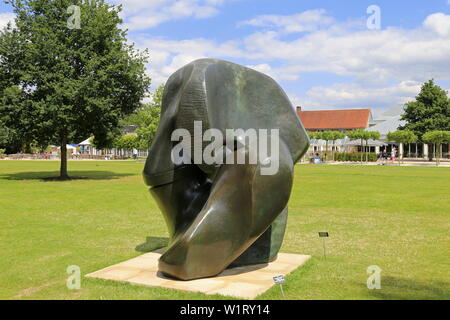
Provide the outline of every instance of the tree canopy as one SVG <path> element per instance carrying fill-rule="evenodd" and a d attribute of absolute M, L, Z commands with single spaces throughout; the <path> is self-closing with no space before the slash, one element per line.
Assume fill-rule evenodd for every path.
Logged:
<path fill-rule="evenodd" d="M 74 2 L 70 0 L 51 1 L 43 0 L 9 0 L 16 14 L 15 27 L 9 26 L 0 32 L 0 117 L 6 126 L 14 130 L 22 142 L 29 143 L 34 141 L 38 145 L 56 144 L 61 146 L 61 178 L 67 178 L 66 143 L 76 143 L 91 135 L 95 137 L 95 144 L 100 147 L 109 146 L 119 130 L 119 120 L 141 106 L 141 101 L 147 92 L 151 81 L 144 71 L 148 53 L 136 50 L 133 45 L 127 43 L 126 32 L 120 29 L 121 20 L 119 16 L 122 7 L 110 5 L 102 0 L 82 1 L 76 4 L 80 9 L 79 27 L 70 27 L 68 20 L 73 13 L 68 13 L 68 9 Z"/>
<path fill-rule="evenodd" d="M 424 134 L 423 139 L 424 141 L 429 143 L 438 144 L 449 143 L 450 141 L 450 131 L 431 131 Z"/>
<path fill-rule="evenodd" d="M 361 144 L 361 163 L 363 160 L 363 152 L 364 154 L 367 162 L 368 160 L 368 155 L 365 151 L 365 150 L 366 149 L 368 144 L 368 140 L 371 139 L 376 140 L 380 138 L 380 133 L 376 131 L 367 131 L 363 129 L 358 129 L 348 133 L 349 138 L 356 140 L 360 140 Z M 364 147 L 364 140 L 366 143 L 366 148 L 365 148 Z"/>
<path fill-rule="evenodd" d="M 346 133 L 337 131 L 322 131 L 318 132 L 308 132 L 309 137 L 312 139 L 319 139 L 327 141 L 334 141 L 338 139 L 343 139 L 346 135 Z"/>
<path fill-rule="evenodd" d="M 334 146 L 336 140 L 345 138 L 346 134 L 346 133 L 338 131 L 321 131 L 317 132 L 308 132 L 309 137 L 312 139 L 317 139 L 324 140 L 326 145 L 325 161 L 327 159 L 328 151 L 328 147 L 329 141 L 333 141 L 332 142 Z M 332 158 L 334 161 L 334 149 L 332 149 Z"/>
<path fill-rule="evenodd" d="M 407 129 L 413 131 L 420 139 L 427 131 L 440 130 L 450 130 L 450 101 L 446 91 L 434 83 L 434 80 L 430 80 L 422 85 L 420 92 L 414 101 L 406 103 L 404 113 L 401 119 L 407 121 L 405 125 L 400 127 L 399 129 Z"/>
<path fill-rule="evenodd" d="M 362 129 L 357 129 L 348 133 L 348 135 L 350 139 L 359 140 L 366 140 L 370 139 L 370 132 Z"/>
<path fill-rule="evenodd" d="M 142 107 L 137 110 L 132 114 L 127 117 L 121 121 L 121 125 L 135 125 L 139 127 L 136 131 L 138 139 L 136 140 L 137 145 L 137 149 L 145 150 L 149 148 L 153 140 L 159 124 L 160 118 L 162 98 L 164 90 L 164 85 L 160 85 L 152 94 L 152 98 L 151 102 L 143 104 Z"/>
<path fill-rule="evenodd" d="M 434 130 L 436 131 L 430 131 L 424 134 L 422 138 L 423 142 L 434 144 L 436 152 L 435 156 L 436 160 L 436 164 L 439 165 L 440 161 L 440 159 L 442 156 L 442 144 L 445 143 L 450 143 L 450 131 Z"/>
<path fill-rule="evenodd" d="M 119 137 L 114 140 L 113 145 L 114 148 L 121 149 L 129 150 L 138 149 L 139 147 L 138 141 L 138 137 L 134 135 L 125 135 Z"/>
<path fill-rule="evenodd" d="M 418 138 L 414 133 L 413 131 L 409 130 L 396 130 L 398 131 L 390 132 L 388 133 L 387 138 L 390 141 L 407 144 L 417 142 Z"/>

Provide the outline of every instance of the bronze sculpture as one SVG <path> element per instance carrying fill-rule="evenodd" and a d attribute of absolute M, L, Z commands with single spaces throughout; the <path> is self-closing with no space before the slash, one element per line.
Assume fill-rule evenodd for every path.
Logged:
<path fill-rule="evenodd" d="M 160 123 L 144 169 L 144 179 L 164 216 L 169 230 L 170 240 L 169 246 L 159 260 L 159 269 L 163 274 L 184 280 L 215 276 L 228 267 L 265 263 L 275 259 L 283 239 L 287 218 L 287 205 L 291 190 L 294 165 L 306 151 L 309 145 L 309 139 L 286 94 L 273 79 L 257 71 L 229 62 L 213 59 L 199 59 L 185 66 L 173 74 L 167 81 L 163 97 Z M 264 175 L 260 172 L 267 163 L 235 164 L 174 163 L 172 133 L 178 128 L 195 135 L 194 121 L 201 122 L 203 133 L 210 128 L 215 128 L 225 133 L 226 129 L 275 129 L 279 132 L 278 169 L 274 175 Z M 247 147 L 239 149 L 239 140 L 247 138 L 238 136 L 236 141 L 232 141 L 231 157 L 240 150 L 247 154 Z M 222 142 L 228 145 L 229 141 Z"/>

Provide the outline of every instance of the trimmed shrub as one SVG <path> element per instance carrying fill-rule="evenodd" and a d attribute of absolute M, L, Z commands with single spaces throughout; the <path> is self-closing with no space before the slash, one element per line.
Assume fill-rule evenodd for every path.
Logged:
<path fill-rule="evenodd" d="M 353 152 L 355 153 L 335 153 L 335 161 L 339 161 L 346 162 L 344 161 L 356 162 L 360 162 L 361 160 L 361 153 L 357 153 Z M 368 153 L 368 161 L 371 162 L 375 162 L 377 161 L 377 157 L 376 153 Z M 363 153 L 363 161 L 365 161 L 366 157 L 365 153 L 364 155 Z"/>

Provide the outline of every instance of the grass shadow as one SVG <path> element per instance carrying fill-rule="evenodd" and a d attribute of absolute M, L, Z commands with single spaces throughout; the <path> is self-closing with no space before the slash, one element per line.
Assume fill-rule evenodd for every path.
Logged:
<path fill-rule="evenodd" d="M 21 172 L 4 174 L 0 174 L 0 179 L 9 180 L 29 180 L 52 181 L 69 181 L 67 180 L 59 180 L 59 171 L 42 171 L 40 172 Z M 109 171 L 69 171 L 70 180 L 105 180 L 118 179 L 122 177 L 134 175 L 130 173 L 120 173 Z"/>
<path fill-rule="evenodd" d="M 169 241 L 170 240 L 166 237 L 146 237 L 146 242 L 143 243 L 135 247 L 135 250 L 139 252 L 151 252 L 157 249 L 159 249 L 167 246 Z"/>
<path fill-rule="evenodd" d="M 372 295 L 377 299 L 388 300 L 414 300 L 418 299 L 423 300 L 446 300 L 450 299 L 450 283 L 446 282 L 438 281 L 429 282 L 417 281 L 413 279 L 398 278 L 396 277 L 381 277 L 381 289 L 377 290 L 370 290 Z"/>

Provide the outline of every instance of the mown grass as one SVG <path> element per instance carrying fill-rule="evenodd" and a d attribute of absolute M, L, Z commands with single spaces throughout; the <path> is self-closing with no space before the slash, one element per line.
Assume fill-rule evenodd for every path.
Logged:
<path fill-rule="evenodd" d="M 288 227 L 282 252 L 309 254 L 314 256 L 307 264 L 288 275 L 284 288 L 286 299 L 450 299 L 450 235 L 450 168 L 411 167 L 297 165 L 289 211 Z M 163 219 L 141 179 L 142 162 L 86 161 L 69 163 L 70 175 L 84 178 L 65 182 L 41 180 L 46 177 L 57 176 L 58 162 L 48 161 L 0 161 L 0 299 L 225 299 L 220 297 L 159 288 L 151 288 L 94 279 L 82 278 L 81 290 L 68 290 L 66 286 L 68 265 L 79 265 L 83 275 L 163 246 L 167 243 L 167 234 Z M 377 265 L 382 269 L 380 290 L 367 290 L 367 267 Z M 281 299 L 280 290 L 276 286 L 258 298 L 265 299 Z M 326 240 L 327 258 L 323 257 L 322 241 L 318 236 L 318 231 L 329 231 L 330 237 Z"/>

